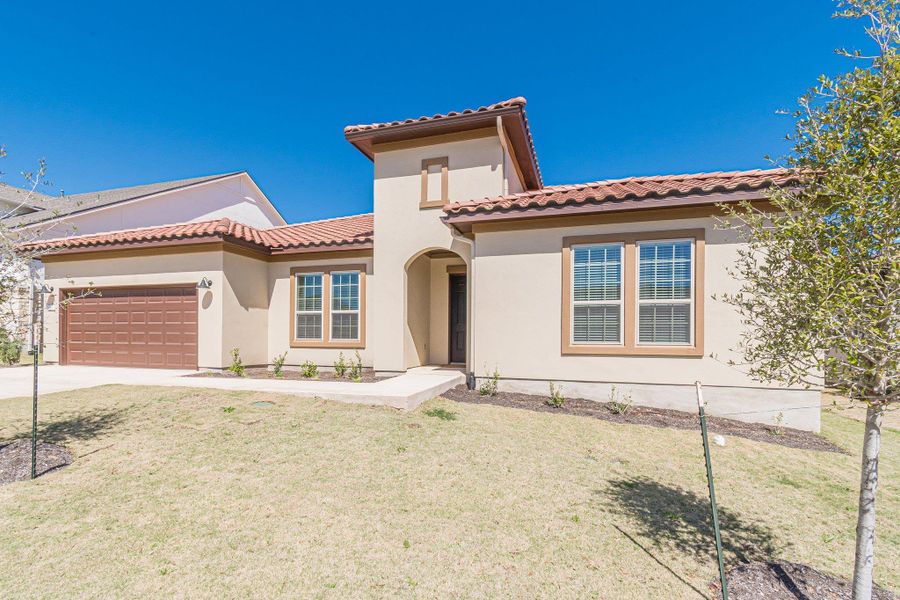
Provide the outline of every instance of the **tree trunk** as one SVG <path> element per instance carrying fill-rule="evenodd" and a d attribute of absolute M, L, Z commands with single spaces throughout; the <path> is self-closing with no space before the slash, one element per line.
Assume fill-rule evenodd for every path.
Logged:
<path fill-rule="evenodd" d="M 867 407 L 862 459 L 861 480 L 859 498 L 855 561 L 852 600 L 872 600 L 875 528 L 875 503 L 878 474 L 878 462 L 884 406 L 881 402 Z"/>

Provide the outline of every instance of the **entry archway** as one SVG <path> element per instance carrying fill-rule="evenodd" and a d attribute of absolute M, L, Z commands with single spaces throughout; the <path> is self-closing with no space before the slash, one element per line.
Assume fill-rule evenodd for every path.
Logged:
<path fill-rule="evenodd" d="M 467 361 L 469 323 L 468 294 L 468 270 L 464 257 L 447 249 L 433 248 L 420 251 L 406 263 L 404 296 L 405 308 L 404 347 L 404 360 L 406 368 L 427 365 L 444 365 L 465 366 Z"/>

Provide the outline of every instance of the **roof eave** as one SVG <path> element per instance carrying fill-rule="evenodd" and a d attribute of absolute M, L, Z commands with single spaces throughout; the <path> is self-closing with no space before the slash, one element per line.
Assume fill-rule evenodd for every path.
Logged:
<path fill-rule="evenodd" d="M 212 234 L 180 239 L 160 240 L 148 240 L 136 242 L 126 242 L 64 248 L 52 248 L 44 251 L 38 250 L 34 252 L 39 259 L 74 255 L 90 254 L 97 252 L 112 252 L 122 250 L 153 250 L 163 247 L 167 248 L 192 247 L 207 244 L 223 244 L 259 254 L 260 258 L 264 259 L 271 256 L 285 256 L 297 254 L 308 254 L 320 252 L 332 252 L 346 250 L 360 250 L 373 249 L 374 245 L 370 240 L 359 242 L 347 242 L 335 244 L 325 244 L 271 249 L 243 240 L 236 239 L 228 235 Z"/>
<path fill-rule="evenodd" d="M 523 106 L 515 105 L 481 112 L 476 112 L 445 117 L 438 119 L 418 121 L 349 132 L 345 132 L 345 137 L 350 143 L 371 160 L 374 160 L 375 144 L 423 138 L 444 134 L 496 126 L 496 119 L 500 117 L 507 131 L 526 179 L 527 189 L 538 189 L 543 185 L 531 142 Z"/>
<path fill-rule="evenodd" d="M 463 232 L 470 232 L 474 224 L 534 220 L 552 217 L 558 217 L 646 211 L 648 210 L 688 208 L 721 204 L 731 204 L 744 201 L 767 200 L 766 189 L 755 189 L 680 196 L 671 196 L 648 198 L 635 198 L 620 200 L 599 199 L 595 201 L 527 208 L 495 209 L 490 211 L 456 212 L 445 215 L 442 220 Z"/>

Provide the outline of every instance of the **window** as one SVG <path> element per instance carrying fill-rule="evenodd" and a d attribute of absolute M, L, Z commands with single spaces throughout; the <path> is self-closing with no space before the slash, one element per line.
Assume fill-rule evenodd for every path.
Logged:
<path fill-rule="evenodd" d="M 323 314 L 323 274 L 319 273 L 297 275 L 296 280 L 296 300 L 295 337 L 299 340 L 322 340 Z"/>
<path fill-rule="evenodd" d="M 359 272 L 354 272 L 331 273 L 331 338 L 337 340 L 358 340 L 359 324 Z"/>
<path fill-rule="evenodd" d="M 563 269 L 561 346 L 562 354 L 703 356 L 703 300 L 705 233 L 703 229 L 675 231 L 630 233 L 571 237 L 563 239 L 562 264 Z"/>
<path fill-rule="evenodd" d="M 596 343 L 621 344 L 622 321 L 622 244 L 607 244 L 592 246 L 579 246 L 572 249 L 573 267 L 573 324 L 572 339 L 575 344 Z"/>
<path fill-rule="evenodd" d="M 291 347 L 365 348 L 365 265 L 340 265 L 333 267 L 299 267 L 291 269 L 292 290 L 291 315 Z"/>
<path fill-rule="evenodd" d="M 691 240 L 638 242 L 639 259 L 638 282 L 638 342 L 642 344 L 665 344 L 688 345 L 692 342 L 692 256 L 693 244 Z"/>
<path fill-rule="evenodd" d="M 449 201 L 448 169 L 449 162 L 447 156 L 437 158 L 423 159 L 421 167 L 421 191 L 420 208 L 440 208 Z"/>

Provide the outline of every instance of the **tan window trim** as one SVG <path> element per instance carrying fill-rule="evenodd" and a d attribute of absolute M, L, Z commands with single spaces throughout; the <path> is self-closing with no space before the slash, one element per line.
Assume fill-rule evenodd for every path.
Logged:
<path fill-rule="evenodd" d="M 365 283 L 366 265 L 362 264 L 343 264 L 326 266 L 316 265 L 290 268 L 290 331 L 289 336 L 291 348 L 321 348 L 344 349 L 365 349 L 366 321 L 366 287 Z M 359 340 L 331 340 L 331 272 L 352 272 L 359 271 Z M 296 338 L 295 311 L 297 300 L 296 275 L 300 273 L 322 273 L 323 299 L 322 340 L 300 340 Z"/>
<path fill-rule="evenodd" d="M 704 336 L 704 313 L 705 229 L 674 230 L 566 237 L 562 240 L 562 287 L 561 354 L 566 355 L 660 356 L 703 356 Z M 694 242 L 694 292 L 693 334 L 694 344 L 690 346 L 654 346 L 636 343 L 636 311 L 637 307 L 636 290 L 636 246 L 638 241 L 647 241 L 692 238 Z M 624 244 L 623 269 L 623 344 L 572 344 L 571 337 L 572 305 L 571 301 L 572 283 L 571 249 L 573 245 L 619 243 Z"/>
<path fill-rule="evenodd" d="M 443 207 L 449 200 L 448 169 L 448 157 L 443 157 L 431 158 L 422 160 L 421 177 L 421 195 L 419 209 L 438 208 Z M 428 169 L 432 166 L 441 166 L 441 200 L 428 200 Z"/>

